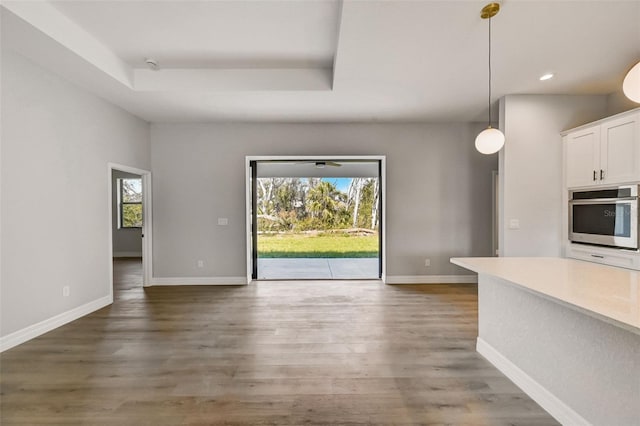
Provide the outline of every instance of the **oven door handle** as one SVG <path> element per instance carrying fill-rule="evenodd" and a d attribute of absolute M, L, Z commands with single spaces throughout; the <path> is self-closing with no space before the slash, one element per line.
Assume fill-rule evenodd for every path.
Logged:
<path fill-rule="evenodd" d="M 569 204 L 578 204 L 576 205 L 585 204 L 585 205 L 592 204 L 602 204 L 613 203 L 617 204 L 620 203 L 637 202 L 638 197 L 624 197 L 622 198 L 609 198 L 593 199 L 589 199 L 569 200 Z"/>

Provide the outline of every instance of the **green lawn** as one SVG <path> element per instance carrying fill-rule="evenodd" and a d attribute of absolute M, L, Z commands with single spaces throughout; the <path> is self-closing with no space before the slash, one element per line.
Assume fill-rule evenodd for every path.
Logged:
<path fill-rule="evenodd" d="M 345 234 L 321 234 L 317 235 L 299 234 L 258 234 L 258 258 L 265 258 L 374 258 L 378 257 L 378 236 L 356 236 Z"/>

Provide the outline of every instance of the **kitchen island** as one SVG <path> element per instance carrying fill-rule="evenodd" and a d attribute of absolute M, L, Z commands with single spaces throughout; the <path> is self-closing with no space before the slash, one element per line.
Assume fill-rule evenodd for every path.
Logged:
<path fill-rule="evenodd" d="M 571 259 L 553 258 L 452 258 L 450 262 L 478 273 L 478 290 L 479 330 L 477 350 L 557 419 L 564 424 L 640 425 L 640 272 Z"/>

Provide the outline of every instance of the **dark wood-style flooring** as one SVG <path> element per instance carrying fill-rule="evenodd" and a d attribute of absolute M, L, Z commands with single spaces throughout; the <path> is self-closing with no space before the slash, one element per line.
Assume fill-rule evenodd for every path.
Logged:
<path fill-rule="evenodd" d="M 227 424 L 323 424 L 552 425 L 555 421 L 475 351 L 477 328 L 477 286 L 468 285 L 387 286 L 383 284 L 347 281 L 301 282 L 266 282 L 238 287 L 154 287 L 142 290 L 139 260 L 115 261 L 116 303 L 1 354 L 1 424 L 99 424 L 122 425 Z"/>

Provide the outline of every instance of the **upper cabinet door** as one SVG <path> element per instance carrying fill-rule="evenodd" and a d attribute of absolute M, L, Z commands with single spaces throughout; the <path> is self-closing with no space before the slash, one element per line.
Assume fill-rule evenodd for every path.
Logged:
<path fill-rule="evenodd" d="M 599 162 L 600 152 L 600 126 L 594 126 L 566 135 L 566 183 L 568 188 L 593 185 L 599 183 L 599 170 L 600 166 Z"/>
<path fill-rule="evenodd" d="M 601 124 L 600 168 L 603 172 L 598 171 L 598 174 L 602 176 L 602 183 L 612 184 L 632 182 L 640 180 L 640 121 L 638 113 L 610 121 Z"/>

